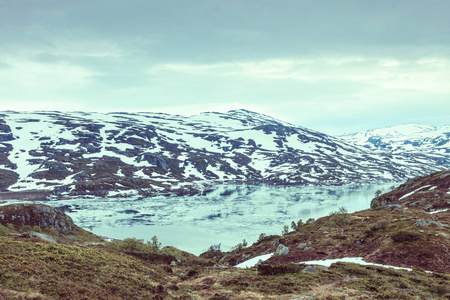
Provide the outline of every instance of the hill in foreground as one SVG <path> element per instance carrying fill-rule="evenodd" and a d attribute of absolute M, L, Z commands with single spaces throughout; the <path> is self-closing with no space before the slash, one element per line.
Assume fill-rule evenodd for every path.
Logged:
<path fill-rule="evenodd" d="M 437 197 L 424 197 L 427 205 L 440 208 L 430 213 L 412 205 L 408 198 L 418 196 L 419 188 L 430 184 L 434 177 L 447 183 L 450 178 L 448 170 L 411 181 L 391 192 L 377 197 L 378 205 L 374 208 L 350 214 L 343 210 L 317 220 L 310 220 L 304 223 L 296 222 L 296 230 L 277 236 L 263 237 L 249 248 L 239 244 L 232 252 L 224 253 L 214 247 L 198 257 L 171 247 L 161 248 L 156 238 L 146 244 L 134 239 L 108 242 L 72 224 L 70 218 L 45 205 L 19 204 L 1 207 L 0 244 L 0 296 L 7 299 L 294 299 L 448 299 L 450 292 L 448 285 L 450 281 L 450 219 L 448 186 L 441 182 L 433 190 Z M 307 268 L 303 262 L 343 257 L 361 257 L 368 262 L 410 268 L 412 271 L 351 263 L 335 263 L 328 267 L 315 264 Z M 275 252 L 281 245 L 287 249 L 252 268 L 242 269 L 233 266 L 250 259 Z M 439 206 L 443 199 L 447 206 Z M 389 196 L 389 203 L 383 202 Z M 440 188 L 447 193 L 439 193 Z"/>

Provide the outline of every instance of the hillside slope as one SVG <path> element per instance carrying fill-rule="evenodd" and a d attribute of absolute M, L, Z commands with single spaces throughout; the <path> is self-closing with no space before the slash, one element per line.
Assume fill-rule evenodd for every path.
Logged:
<path fill-rule="evenodd" d="M 372 208 L 350 214 L 337 212 L 323 218 L 302 223 L 293 231 L 282 236 L 261 237 L 259 241 L 250 247 L 239 249 L 235 252 L 219 255 L 222 261 L 235 265 L 253 257 L 275 252 L 280 243 L 289 249 L 288 255 L 272 256 L 267 262 L 272 264 L 310 261 L 348 257 L 361 257 L 368 262 L 440 272 L 450 273 L 450 171 L 443 171 L 411 180 L 388 193 L 379 196 L 372 201 Z"/>
<path fill-rule="evenodd" d="M 0 207 L 0 249 L 0 298 L 6 299 L 237 299 L 447 299 L 450 295 L 450 252 L 450 211 L 442 211 L 431 214 L 415 208 L 408 208 L 400 204 L 384 206 L 343 216 L 347 221 L 340 229 L 333 220 L 336 215 L 328 216 L 298 227 L 295 231 L 279 236 L 263 237 L 260 241 L 249 247 L 238 246 L 233 252 L 225 253 L 212 249 L 200 258 L 172 247 L 161 248 L 156 239 L 146 245 L 135 239 L 126 239 L 122 241 L 105 241 L 75 226 L 67 216 L 47 206 L 39 204 L 15 204 Z M 335 263 L 325 267 L 314 264 L 312 268 L 302 264 L 291 264 L 318 259 L 349 257 L 362 257 L 367 261 L 410 268 L 414 271 L 350 263 Z M 230 266 L 259 255 L 272 252 L 282 243 L 290 250 L 286 255 L 272 256 L 269 260 L 255 268 L 242 269 Z M 55 227 L 62 222 L 71 226 Z M 30 213 L 35 215 L 29 220 Z"/>
<path fill-rule="evenodd" d="M 399 153 L 378 153 L 324 134 L 277 120 L 268 116 L 244 110 L 238 110 L 225 113 L 204 113 L 190 117 L 153 113 L 110 113 L 106 114 L 77 112 L 4 112 L 0 114 L 0 190 L 17 192 L 34 190 L 49 191 L 38 196 L 45 197 L 50 193 L 56 198 L 91 195 L 103 197 L 173 193 L 183 194 L 196 193 L 206 185 L 216 182 L 240 182 L 253 183 L 338 185 L 350 183 L 375 183 L 400 180 L 444 169 L 449 162 L 426 154 L 406 155 Z"/>

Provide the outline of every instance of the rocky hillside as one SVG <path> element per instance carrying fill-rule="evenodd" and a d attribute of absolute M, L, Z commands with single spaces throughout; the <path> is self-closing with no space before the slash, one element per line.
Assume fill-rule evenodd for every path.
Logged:
<path fill-rule="evenodd" d="M 313 260 L 333 259 L 347 257 L 360 257 L 367 262 L 441 272 L 450 273 L 450 171 L 443 171 L 409 181 L 390 192 L 379 196 L 373 200 L 371 209 L 348 214 L 344 211 L 338 211 L 322 218 L 299 223 L 295 220 L 295 230 L 281 236 L 261 236 L 258 242 L 247 248 L 242 247 L 231 253 L 215 253 L 216 258 L 231 265 L 235 265 L 251 258 L 276 252 L 278 247 L 282 244 L 285 251 L 282 255 L 274 255 L 267 262 L 273 264 L 280 263 L 301 262 Z"/>
<path fill-rule="evenodd" d="M 416 153 L 379 153 L 327 135 L 280 121 L 265 115 L 243 110 L 238 110 L 225 113 L 204 113 L 190 117 L 153 113 L 110 113 L 106 114 L 77 112 L 66 113 L 62 112 L 4 112 L 0 114 L 0 190 L 12 192 L 26 192 L 17 196 L 22 198 L 68 197 L 92 195 L 105 197 L 175 193 L 181 194 L 196 193 L 208 184 L 225 181 L 254 183 L 339 185 L 349 183 L 377 183 L 408 178 L 448 168 L 449 161 L 430 152 Z M 31 196 L 29 191 L 37 191 Z"/>
<path fill-rule="evenodd" d="M 422 176 L 407 180 L 405 183 L 385 194 L 372 200 L 371 205 L 374 208 L 389 205 L 394 206 L 399 205 L 416 208 L 432 213 L 436 213 L 440 211 L 450 209 L 450 170 L 434 173 L 428 176 Z"/>
<path fill-rule="evenodd" d="M 237 245 L 235 250 L 223 254 L 218 247 L 212 247 L 201 258 L 171 247 L 161 247 L 156 237 L 147 243 L 132 238 L 119 241 L 106 241 L 70 223 L 70 218 L 45 205 L 20 204 L 0 207 L 0 299 L 7 299 L 248 299 L 448 299 L 450 292 L 448 285 L 450 281 L 450 211 L 438 211 L 433 214 L 401 204 L 387 204 L 374 209 L 348 214 L 344 210 L 316 220 L 309 220 L 305 223 L 297 222 L 295 230 L 280 236 L 262 236 L 253 246 Z M 359 257 L 368 262 L 409 268 L 413 271 L 345 262 L 334 263 L 329 266 L 320 266 L 323 259 Z M 237 268 L 232 265 L 266 254 L 278 252 L 263 263 L 251 268 Z M 64 221 L 73 227 L 54 227 Z M 318 259 L 322 261 L 316 262 L 300 263 Z"/>

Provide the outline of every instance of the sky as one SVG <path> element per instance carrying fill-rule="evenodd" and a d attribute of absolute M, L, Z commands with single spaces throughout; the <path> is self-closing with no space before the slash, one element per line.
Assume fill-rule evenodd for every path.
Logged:
<path fill-rule="evenodd" d="M 0 110 L 38 111 L 47 110 L 104 112 L 116 111 L 137 112 L 162 112 L 187 115 L 208 111 L 226 112 L 233 109 L 246 109 L 266 114 L 291 123 L 334 135 L 410 123 L 426 124 L 435 126 L 450 125 L 450 0 L 339 0 L 121 0 L 82 0 L 72 1 L 50 0 L 0 0 Z"/>

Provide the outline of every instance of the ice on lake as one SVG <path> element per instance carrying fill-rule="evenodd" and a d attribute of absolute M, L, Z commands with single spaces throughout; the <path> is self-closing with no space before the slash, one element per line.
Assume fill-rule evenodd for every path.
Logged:
<path fill-rule="evenodd" d="M 97 234 L 120 239 L 131 237 L 147 240 L 156 235 L 163 246 L 174 246 L 180 249 L 197 255 L 208 249 L 210 245 L 221 244 L 222 250 L 228 250 L 244 239 L 250 244 L 256 241 L 260 234 L 281 234 L 284 225 L 289 225 L 293 221 L 304 220 L 325 216 L 343 206 L 350 212 L 368 209 L 376 190 L 387 191 L 391 183 L 382 185 L 364 185 L 328 187 L 320 186 L 284 186 L 262 185 L 217 185 L 212 192 L 205 195 L 185 196 L 159 196 L 147 198 L 104 198 L 49 201 L 44 203 L 58 208 L 70 215 L 76 224 Z"/>

